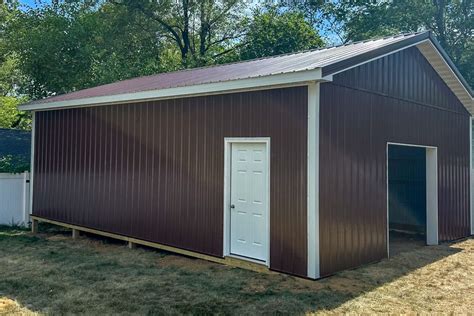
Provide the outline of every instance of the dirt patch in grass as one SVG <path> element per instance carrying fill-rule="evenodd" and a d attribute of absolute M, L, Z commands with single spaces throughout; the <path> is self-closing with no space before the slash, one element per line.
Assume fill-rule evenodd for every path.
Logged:
<path fill-rule="evenodd" d="M 101 238 L 86 236 L 73 241 L 68 231 L 55 231 L 50 227 L 35 237 L 24 230 L 0 228 L 0 299 L 0 314 L 12 314 L 29 315 L 33 313 L 48 314 L 222 314 L 253 314 L 354 313 L 471 312 L 474 308 L 474 239 L 432 247 L 406 248 L 390 260 L 385 260 L 318 281 L 312 281 L 281 274 L 262 274 L 140 247 L 130 250 L 124 243 Z"/>
<path fill-rule="evenodd" d="M 158 261 L 158 265 L 163 268 L 172 268 L 183 269 L 195 272 L 203 271 L 209 269 L 211 266 L 215 269 L 220 269 L 224 268 L 222 265 L 193 258 L 171 254 L 167 254 L 167 255 L 163 257 Z"/>
<path fill-rule="evenodd" d="M 26 307 L 22 307 L 19 303 L 11 299 L 4 297 L 0 297 L 0 315 L 23 315 L 34 316 L 39 314 L 37 313 L 27 309 Z"/>

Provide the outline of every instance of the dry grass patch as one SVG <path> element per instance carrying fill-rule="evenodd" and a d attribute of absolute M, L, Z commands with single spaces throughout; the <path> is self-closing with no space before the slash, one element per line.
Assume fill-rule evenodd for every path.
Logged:
<path fill-rule="evenodd" d="M 25 307 L 23 307 L 17 302 L 11 299 L 4 297 L 0 297 L 0 315 L 16 315 L 35 316 L 39 314 L 37 313 L 36 313 L 32 311 Z"/>
<path fill-rule="evenodd" d="M 0 308 L 0 313 L 27 315 L 32 313 L 49 314 L 91 314 L 95 315 L 148 314 L 271 314 L 339 313 L 352 312 L 358 313 L 472 312 L 474 299 L 474 238 L 454 244 L 429 247 L 407 248 L 392 259 L 349 271 L 318 281 L 312 281 L 276 273 L 262 274 L 140 247 L 133 250 L 127 249 L 124 243 L 91 236 L 87 236 L 73 241 L 68 230 L 55 230 L 47 226 L 37 237 L 18 229 L 0 228 L 0 296 L 5 302 Z"/>
<path fill-rule="evenodd" d="M 379 263 L 356 270 L 341 273 L 347 280 L 356 279 L 360 280 L 359 275 L 372 275 L 379 279 L 394 279 L 359 295 L 330 311 L 337 313 L 353 312 L 358 313 L 421 313 L 425 312 L 432 313 L 471 313 L 474 309 L 474 239 L 468 239 L 449 245 L 443 245 L 432 247 L 423 247 L 415 251 L 402 253 L 391 260 L 385 260 Z M 398 277 L 397 267 L 420 266 L 405 275 Z M 439 258 L 439 260 L 428 260 L 431 258 Z M 329 283 L 338 278 L 334 277 Z"/>

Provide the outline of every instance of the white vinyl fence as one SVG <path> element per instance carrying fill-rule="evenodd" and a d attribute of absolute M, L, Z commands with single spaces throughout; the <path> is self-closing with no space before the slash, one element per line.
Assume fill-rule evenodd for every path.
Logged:
<path fill-rule="evenodd" d="M 24 172 L 26 173 L 18 174 L 0 173 L 0 224 L 5 225 L 18 225 L 27 226 L 29 221 L 29 172 Z"/>

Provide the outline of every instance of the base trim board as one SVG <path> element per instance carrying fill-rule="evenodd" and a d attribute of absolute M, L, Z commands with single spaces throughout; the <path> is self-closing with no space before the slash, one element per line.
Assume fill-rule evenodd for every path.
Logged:
<path fill-rule="evenodd" d="M 173 253 L 195 258 L 239 268 L 261 273 L 277 273 L 272 271 L 264 265 L 230 257 L 221 258 L 203 254 L 171 246 L 139 239 L 118 234 L 103 231 L 76 225 L 64 223 L 59 221 L 52 220 L 45 218 L 31 215 L 31 219 L 33 223 L 42 222 L 73 229 L 79 232 L 85 232 L 120 240 L 130 243 L 142 245 Z"/>

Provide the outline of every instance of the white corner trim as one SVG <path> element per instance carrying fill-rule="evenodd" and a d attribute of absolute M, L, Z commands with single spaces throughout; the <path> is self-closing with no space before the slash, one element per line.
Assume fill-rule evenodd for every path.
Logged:
<path fill-rule="evenodd" d="M 267 201 L 268 213 L 266 222 L 267 236 L 267 260 L 265 261 L 265 265 L 270 268 L 270 245 L 271 241 L 270 236 L 271 196 L 270 178 L 271 164 L 271 137 L 224 137 L 224 183 L 223 226 L 223 256 L 233 256 L 230 252 L 230 201 L 231 197 L 230 193 L 231 185 L 231 147 L 232 143 L 262 143 L 266 145 L 267 157 Z M 252 262 L 261 263 L 250 258 L 246 258 L 238 256 L 238 258 Z"/>
<path fill-rule="evenodd" d="M 32 214 L 33 208 L 33 189 L 34 185 L 33 184 L 34 176 L 35 146 L 35 122 L 36 112 L 32 111 L 31 142 L 30 173 L 29 182 L 30 180 L 29 190 L 30 188 L 29 200 L 29 204 L 28 208 L 29 210 L 29 214 Z"/>
<path fill-rule="evenodd" d="M 470 183 L 470 191 L 469 189 L 470 195 L 470 207 L 471 231 L 471 235 L 474 235 L 474 201 L 473 197 L 474 193 L 474 181 L 473 177 L 474 173 L 473 167 L 474 168 L 472 152 L 473 150 L 473 142 L 472 144 L 473 138 L 472 132 L 473 124 L 473 119 L 474 118 L 470 117 L 469 122 L 470 122 L 469 127 L 469 149 L 470 169 L 469 174 L 470 180 L 469 185 Z"/>
<path fill-rule="evenodd" d="M 320 97 L 320 83 L 310 83 L 308 86 L 308 117 L 307 138 L 308 142 L 307 165 L 307 250 L 308 257 L 307 260 L 307 275 L 309 278 L 316 279 L 320 277 L 319 239 L 319 119 Z"/>
<path fill-rule="evenodd" d="M 175 98 L 188 97 L 203 95 L 218 94 L 242 91 L 267 89 L 272 88 L 279 88 L 286 86 L 305 85 L 310 81 L 321 80 L 321 67 L 316 69 L 251 78 L 204 84 L 147 91 L 123 94 L 104 96 L 63 101 L 42 103 L 38 104 L 27 104 L 18 106 L 20 110 L 44 110 L 73 107 L 90 106 L 98 106 L 103 105 L 136 102 Z"/>

